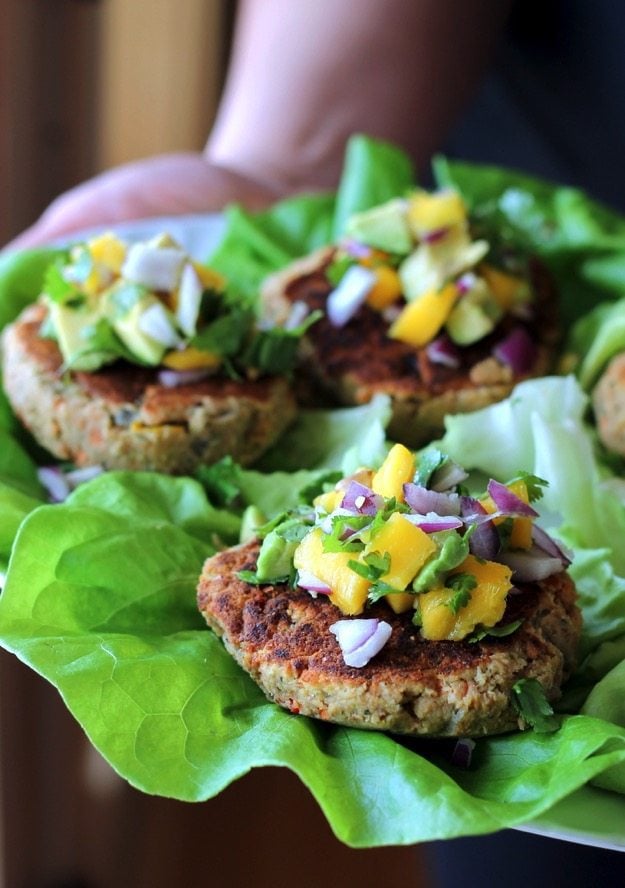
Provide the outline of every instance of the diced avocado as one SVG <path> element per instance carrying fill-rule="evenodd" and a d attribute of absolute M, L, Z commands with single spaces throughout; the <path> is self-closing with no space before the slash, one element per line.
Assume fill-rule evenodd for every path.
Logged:
<path fill-rule="evenodd" d="M 242 516 L 238 542 L 243 543 L 248 542 L 256 537 L 258 528 L 262 526 L 267 521 L 266 517 L 256 505 L 249 505 L 244 511 Z"/>
<path fill-rule="evenodd" d="M 113 359 L 117 356 L 99 347 L 96 336 L 102 317 L 98 312 L 85 306 L 71 307 L 52 301 L 49 306 L 50 324 L 55 331 L 57 342 L 66 366 L 74 370 L 92 372 Z"/>
<path fill-rule="evenodd" d="M 437 553 L 429 560 L 418 574 L 413 584 L 414 592 L 423 593 L 442 583 L 446 573 L 463 562 L 469 553 L 469 544 L 467 539 L 454 530 L 449 530 L 430 535 L 430 539 L 434 540 L 439 548 Z"/>
<path fill-rule="evenodd" d="M 141 330 L 139 326 L 139 318 L 146 309 L 159 301 L 153 294 L 138 285 L 124 284 L 110 290 L 106 293 L 103 309 L 113 328 L 124 344 L 136 359 L 143 363 L 150 365 L 158 365 L 167 349 L 163 344 L 157 342 Z"/>
<path fill-rule="evenodd" d="M 259 581 L 270 581 L 284 578 L 290 575 L 293 565 L 293 555 L 299 544 L 299 540 L 286 540 L 274 530 L 269 533 L 263 541 L 257 561 L 256 574 Z"/>
<path fill-rule="evenodd" d="M 478 626 L 491 627 L 496 625 L 504 615 L 507 595 L 512 586 L 510 568 L 500 563 L 489 561 L 481 561 L 470 554 L 451 574 L 467 573 L 475 578 L 477 585 L 472 589 L 468 602 L 455 613 L 450 605 L 454 596 L 454 590 L 446 586 L 441 586 L 423 594 L 419 598 L 423 637 L 430 640 L 449 640 L 458 641 L 470 634 Z"/>
<path fill-rule="evenodd" d="M 355 214 L 348 219 L 345 231 L 346 235 L 369 246 L 393 253 L 406 254 L 412 249 L 413 243 L 406 216 L 406 202 L 400 199 L 394 199 L 368 210 Z"/>
<path fill-rule="evenodd" d="M 459 299 L 446 321 L 446 329 L 451 339 L 458 345 L 468 345 L 476 342 L 491 332 L 502 316 L 503 310 L 485 286 L 479 286 L 482 282 L 478 280 L 478 285 Z"/>

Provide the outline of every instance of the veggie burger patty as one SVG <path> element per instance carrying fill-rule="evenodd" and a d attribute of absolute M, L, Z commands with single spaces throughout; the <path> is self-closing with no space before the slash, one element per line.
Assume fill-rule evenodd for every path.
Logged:
<path fill-rule="evenodd" d="M 519 700 L 528 687 L 548 701 L 559 699 L 561 686 L 574 668 L 581 623 L 574 584 L 566 571 L 570 555 L 533 521 L 538 514 L 531 504 L 545 483 L 534 476 L 522 476 L 505 485 L 491 479 L 483 497 L 470 496 L 457 487 L 468 475 L 434 449 L 417 464 L 410 450 L 396 443 L 377 472 L 363 468 L 313 500 L 259 528 L 262 544 L 256 539 L 208 558 L 198 584 L 198 605 L 209 626 L 222 638 L 226 648 L 272 701 L 294 712 L 345 725 L 417 735 L 478 736 L 523 728 L 533 723 Z"/>
<path fill-rule="evenodd" d="M 43 446 L 56 456 L 83 465 L 98 464 L 107 469 L 153 470 L 187 474 L 228 454 L 244 465 L 256 460 L 294 418 L 296 406 L 287 376 L 295 361 L 301 331 L 297 326 L 261 325 L 251 301 L 232 291 L 220 274 L 190 258 L 166 233 L 147 241 L 129 244 L 106 232 L 61 254 L 46 272 L 40 298 L 6 329 L 2 341 L 4 387 L 15 413 Z"/>
<path fill-rule="evenodd" d="M 505 398 L 519 381 L 549 372 L 559 335 L 556 291 L 548 271 L 535 259 L 486 239 L 473 239 L 466 210 L 458 193 L 445 191 L 432 194 L 418 192 L 406 200 L 395 200 L 352 217 L 341 241 L 300 260 L 266 280 L 262 291 L 267 313 L 283 318 L 297 305 L 324 312 L 324 317 L 306 332 L 302 373 L 311 384 L 300 386 L 302 400 L 313 398 L 348 405 L 366 403 L 379 392 L 390 395 L 393 409 L 389 437 L 416 448 L 442 433 L 445 415 L 478 409 Z"/>
<path fill-rule="evenodd" d="M 287 379 L 278 376 L 239 381 L 210 376 L 199 381 L 168 387 L 158 382 L 158 370 L 119 362 L 94 372 L 78 371 L 63 373 L 63 359 L 56 342 L 38 335 L 47 310 L 37 303 L 25 310 L 15 323 L 6 328 L 2 342 L 4 388 L 16 415 L 42 446 L 58 458 L 70 460 L 81 466 L 98 464 L 108 469 L 151 470 L 177 474 L 191 473 L 199 465 L 213 463 L 227 453 L 244 465 L 254 461 L 295 417 L 295 404 Z"/>
<path fill-rule="evenodd" d="M 572 581 L 565 572 L 526 586 L 509 600 L 503 621 L 523 620 L 520 628 L 513 635 L 474 642 L 425 640 L 406 614 L 395 614 L 381 602 L 370 607 L 366 615 L 390 623 L 391 636 L 376 658 L 361 668 L 346 666 L 330 627 L 337 619 L 337 608 L 325 597 L 312 598 L 307 592 L 284 583 L 252 586 L 237 577 L 238 571 L 255 568 L 259 544 L 254 542 L 214 555 L 204 566 L 198 590 L 199 607 L 209 626 L 221 637 L 228 651 L 259 685 L 269 699 L 296 713 L 354 727 L 385 730 L 404 734 L 450 736 L 478 736 L 515 730 L 523 725 L 513 701 L 512 686 L 522 678 L 537 678 L 550 701 L 559 698 L 561 685 L 573 667 L 581 623 Z"/>

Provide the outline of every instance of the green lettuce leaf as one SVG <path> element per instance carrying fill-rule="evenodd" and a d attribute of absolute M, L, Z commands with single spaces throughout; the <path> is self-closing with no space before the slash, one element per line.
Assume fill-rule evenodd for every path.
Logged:
<path fill-rule="evenodd" d="M 293 715 L 268 702 L 203 624 L 195 608 L 195 584 L 204 558 L 214 551 L 210 541 L 220 521 L 195 481 L 117 473 L 98 478 L 78 489 L 63 506 L 41 506 L 25 520 L 19 532 L 0 608 L 1 643 L 57 686 L 66 703 L 101 753 L 131 784 L 147 792 L 196 801 L 211 797 L 253 767 L 275 765 L 291 768 L 311 790 L 340 840 L 356 847 L 405 843 L 496 830 L 534 817 L 601 772 L 625 762 L 625 731 L 597 718 L 564 717 L 562 729 L 548 736 L 529 733 L 478 742 L 471 770 L 455 768 L 446 757 L 445 744 L 403 743 L 387 735 L 341 728 Z M 154 480 L 158 496 L 149 495 Z"/>
<path fill-rule="evenodd" d="M 45 272 L 54 258 L 64 254 L 62 250 L 51 248 L 38 249 L 6 253 L 0 257 L 0 329 L 15 318 L 23 308 L 36 300 L 40 294 Z"/>
<path fill-rule="evenodd" d="M 257 468 L 232 473 L 244 496 L 241 506 L 210 502 L 199 482 L 150 474 L 110 473 L 81 486 L 63 506 L 40 506 L 32 462 L 11 445 L 15 422 L 0 401 L 0 457 L 6 453 L 0 489 L 0 564 L 10 560 L 0 606 L 0 643 L 52 683 L 98 750 L 126 780 L 143 791 L 193 801 L 209 798 L 254 767 L 274 765 L 291 768 L 312 792 L 339 839 L 356 847 L 398 844 L 490 832 L 536 819 L 590 780 L 624 793 L 625 731 L 619 699 L 625 650 L 623 511 L 619 487 L 597 458 L 592 435 L 583 420 L 587 401 L 570 377 L 519 390 L 495 412 L 451 420 L 443 442 L 459 461 L 505 480 L 524 469 L 550 481 L 540 507 L 546 524 L 576 549 L 573 571 L 585 617 L 582 665 L 559 710 L 561 729 L 549 734 L 524 733 L 479 740 L 468 771 L 451 765 L 450 743 L 403 740 L 379 733 L 351 730 L 293 715 L 269 703 L 204 624 L 195 607 L 195 585 L 205 556 L 238 539 L 243 505 L 255 506 L 268 515 L 290 505 L 328 470 L 380 463 L 388 445 L 383 437 L 390 405 L 382 398 L 363 408 L 306 412 Z M 625 239 L 625 222 L 571 189 L 562 189 L 510 171 L 440 160 L 436 170 L 440 183 L 459 186 L 484 229 L 502 225 L 505 236 L 541 255 L 553 272 L 562 296 L 566 323 L 576 320 L 602 296 L 616 296 Z M 412 167 L 400 151 L 360 136 L 350 143 L 339 195 L 298 196 L 257 215 L 231 207 L 225 237 L 214 255 L 214 264 L 254 302 L 264 275 L 335 238 L 347 214 L 396 196 L 412 184 Z M 36 297 L 42 272 L 56 251 L 37 251 L 0 261 L 0 326 Z"/>

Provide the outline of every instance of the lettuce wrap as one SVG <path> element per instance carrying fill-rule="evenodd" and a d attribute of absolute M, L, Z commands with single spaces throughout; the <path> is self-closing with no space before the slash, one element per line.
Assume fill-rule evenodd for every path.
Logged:
<path fill-rule="evenodd" d="M 145 792 L 190 801 L 207 800 L 253 768 L 271 765 L 292 769 L 313 794 L 338 838 L 353 847 L 393 845 L 484 833 L 528 823 L 594 781 L 620 801 L 625 790 L 625 719 L 621 702 L 625 656 L 625 568 L 621 546 L 625 515 L 618 482 L 598 460 L 584 417 L 585 397 L 571 377 L 529 382 L 505 402 L 474 414 L 450 419 L 439 446 L 467 467 L 503 479 L 524 469 L 548 480 L 542 521 L 575 550 L 574 571 L 585 619 L 582 662 L 562 701 L 559 730 L 549 733 L 526 732 L 478 740 L 468 769 L 453 763 L 453 742 L 413 740 L 335 726 L 288 713 L 268 701 L 204 624 L 195 607 L 195 585 L 204 559 L 221 546 L 236 542 L 247 507 L 254 506 L 269 516 L 307 496 L 333 472 L 383 460 L 388 405 L 383 398 L 364 408 L 306 413 L 253 471 L 226 464 L 208 471 L 204 478 L 172 478 L 149 473 L 106 473 L 81 486 L 62 505 L 43 504 L 34 461 L 5 404 L 0 413 L 0 432 L 8 442 L 0 479 L 9 492 L 0 509 L 0 553 L 10 560 L 0 604 L 0 643 L 54 685 L 94 746 L 127 782 Z M 580 281 L 586 261 L 606 258 L 625 246 L 625 222 L 580 195 L 509 171 L 438 160 L 434 171 L 442 184 L 456 184 L 485 224 L 504 226 L 510 237 L 541 255 L 557 277 L 568 322 L 579 316 L 606 291 Z M 231 207 L 225 237 L 209 259 L 243 289 L 253 292 L 264 275 L 333 237 L 347 214 L 403 192 L 414 183 L 408 160 L 395 148 L 357 136 L 349 145 L 345 172 L 337 195 L 298 196 L 256 216 Z M 6 322 L 39 291 L 41 253 L 7 256 L 0 285 L 2 318 Z"/>

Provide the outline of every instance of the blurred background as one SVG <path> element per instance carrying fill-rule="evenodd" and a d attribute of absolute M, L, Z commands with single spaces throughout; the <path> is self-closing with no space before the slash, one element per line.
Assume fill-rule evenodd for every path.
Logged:
<path fill-rule="evenodd" d="M 211 125 L 223 83 L 235 4 L 226 0 L 13 0 L 2 0 L 0 43 L 0 242 L 4 242 L 30 224 L 56 195 L 101 170 L 143 156 L 170 151 L 202 149 Z"/>
<path fill-rule="evenodd" d="M 344 888 L 389 888 L 424 885 L 419 853 L 411 848 L 353 851 L 337 843 L 314 800 L 292 774 L 271 768 L 248 775 L 213 800 L 195 806 L 144 796 L 122 782 L 91 748 L 54 690 L 10 655 L 0 651 L 0 762 L 1 766 L 0 883 L 8 888 L 167 888 L 174 885 L 270 888 L 340 885 Z M 150 154 L 202 148 L 214 117 L 226 69 L 235 4 L 226 0 L 2 0 L 0 38 L 0 244 L 32 223 L 57 194 L 108 167 Z"/>

